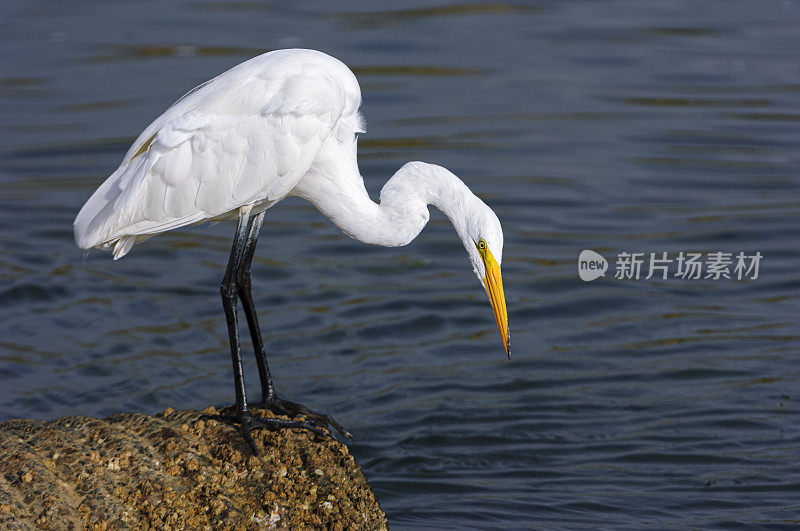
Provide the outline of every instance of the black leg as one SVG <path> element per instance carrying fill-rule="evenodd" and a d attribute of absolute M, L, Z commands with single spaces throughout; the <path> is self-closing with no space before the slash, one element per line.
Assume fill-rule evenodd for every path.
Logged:
<path fill-rule="evenodd" d="M 246 233 L 250 208 L 240 212 L 236 235 L 232 247 L 228 264 L 220 288 L 228 329 L 233 366 L 235 386 L 237 416 L 247 411 L 247 405 L 241 353 L 238 331 L 237 296 L 236 282 L 234 276 L 238 268 L 245 246 Z"/>
<path fill-rule="evenodd" d="M 257 362 L 261 384 L 262 398 L 265 402 L 276 394 L 270 371 L 268 365 L 257 316 L 254 305 L 251 292 L 251 279 L 250 272 L 252 260 L 265 213 L 263 212 L 254 218 L 251 225 L 241 265 L 237 273 L 237 283 L 241 300 L 247 321 Z"/>
<path fill-rule="evenodd" d="M 290 416 L 303 415 L 313 423 L 322 427 L 330 425 L 336 429 L 344 436 L 354 440 L 353 436 L 340 424 L 327 414 L 321 414 L 313 411 L 300 404 L 281 399 L 277 394 L 269 369 L 257 316 L 252 298 L 250 269 L 264 215 L 263 211 L 253 219 L 245 247 L 236 276 L 236 282 L 250 332 L 259 372 L 262 394 L 262 402 L 258 405 L 271 411 L 276 414 Z"/>
<path fill-rule="evenodd" d="M 248 409 L 244 379 L 240 344 L 238 333 L 237 294 L 241 291 L 238 286 L 239 270 L 242 266 L 247 244 L 247 232 L 250 208 L 241 209 L 237 230 L 226 271 L 221 284 L 221 294 L 226 317 L 230 341 L 234 375 L 236 402 L 236 418 L 240 425 L 240 431 L 253 452 L 254 456 L 258 454 L 258 450 L 250 433 L 252 429 L 259 427 L 278 428 L 304 428 L 323 436 L 326 435 L 309 422 L 262 418 L 252 415 Z"/>

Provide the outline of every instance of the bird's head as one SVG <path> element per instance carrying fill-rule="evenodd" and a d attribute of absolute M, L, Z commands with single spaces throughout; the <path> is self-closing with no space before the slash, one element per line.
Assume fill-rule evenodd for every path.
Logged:
<path fill-rule="evenodd" d="M 506 305 L 501 274 L 501 269 L 503 246 L 503 232 L 499 220 L 492 209 L 484 203 L 479 198 L 475 197 L 475 202 L 468 210 L 465 229 L 460 235 L 467 251 L 475 273 L 483 285 L 488 295 L 507 355 L 510 360 L 510 340 Z"/>
<path fill-rule="evenodd" d="M 429 219 L 428 204 L 434 205 L 448 217 L 467 251 L 473 269 L 488 294 L 506 353 L 510 359 L 508 318 L 501 274 L 501 268 L 504 238 L 500 222 L 494 211 L 479 198 L 455 175 L 444 167 L 413 160 L 405 164 L 382 188 L 380 206 L 395 220 L 400 220 L 402 230 L 393 230 L 392 234 L 400 234 L 399 238 L 387 240 L 358 238 L 366 241 L 387 245 L 404 245 L 411 241 L 422 229 Z"/>

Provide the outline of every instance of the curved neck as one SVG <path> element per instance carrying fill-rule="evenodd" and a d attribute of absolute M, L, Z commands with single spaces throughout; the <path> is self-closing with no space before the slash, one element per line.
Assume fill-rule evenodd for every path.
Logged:
<path fill-rule="evenodd" d="M 418 235 L 429 219 L 428 205 L 434 205 L 450 219 L 463 241 L 466 237 L 465 226 L 465 216 L 468 206 L 477 199 L 463 182 L 443 167 L 419 162 L 409 162 L 397 171 L 381 190 L 379 205 L 369 198 L 356 164 L 337 164 L 334 172 L 330 166 L 313 169 L 296 186 L 292 193 L 311 202 L 338 227 L 346 234 L 365 243 L 386 246 L 405 246 Z"/>

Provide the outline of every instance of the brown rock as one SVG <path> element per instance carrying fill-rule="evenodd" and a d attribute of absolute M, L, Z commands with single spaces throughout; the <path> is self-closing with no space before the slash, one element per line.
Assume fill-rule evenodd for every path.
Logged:
<path fill-rule="evenodd" d="M 230 412 L 209 407 L 204 412 L 167 410 L 156 416 L 123 413 L 103 420 L 84 417 L 67 417 L 48 422 L 29 420 L 12 420 L 0 423 L 0 529 L 106 529 L 129 528 L 212 529 L 332 528 L 386 529 L 387 521 L 362 473 L 343 444 L 303 430 L 254 430 L 253 435 L 260 453 L 254 457 L 235 427 L 212 416 Z M 266 410 L 255 413 L 271 416 Z"/>

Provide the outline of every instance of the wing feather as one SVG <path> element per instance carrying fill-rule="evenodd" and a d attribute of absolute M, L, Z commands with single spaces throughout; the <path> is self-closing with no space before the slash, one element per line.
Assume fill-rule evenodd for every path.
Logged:
<path fill-rule="evenodd" d="M 344 116 L 357 122 L 360 92 L 354 76 L 344 64 L 322 53 L 308 50 L 282 50 L 262 55 L 239 65 L 188 93 L 145 129 L 130 148 L 118 169 L 103 183 L 82 208 L 74 223 L 76 241 L 81 248 L 114 246 L 114 259 L 126 254 L 134 243 L 154 234 L 196 222 L 224 217 L 245 205 L 270 204 L 286 196 L 311 166 L 324 141 L 330 136 Z"/>

